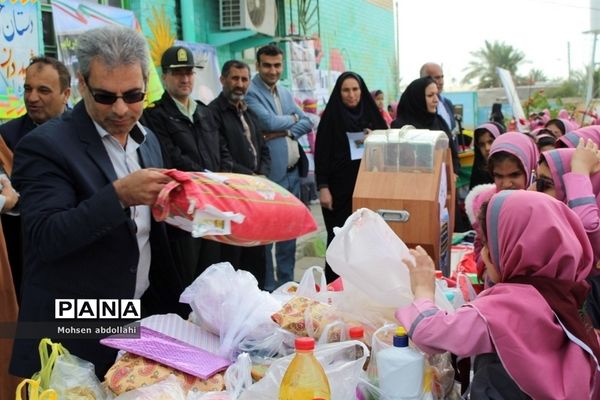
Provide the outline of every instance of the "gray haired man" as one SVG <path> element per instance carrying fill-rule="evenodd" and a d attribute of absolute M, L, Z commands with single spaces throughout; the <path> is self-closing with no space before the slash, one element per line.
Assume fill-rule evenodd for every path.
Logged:
<path fill-rule="evenodd" d="M 79 37 L 76 53 L 79 64 L 78 79 L 82 101 L 77 104 L 70 115 L 47 122 L 22 139 L 15 153 L 13 183 L 21 195 L 20 201 L 24 235 L 25 268 L 19 322 L 27 321 L 55 323 L 55 299 L 141 299 L 143 314 L 175 311 L 181 288 L 176 281 L 163 225 L 152 221 L 150 209 L 160 191 L 171 179 L 161 172 L 162 158 L 157 137 L 138 122 L 142 112 L 149 71 L 147 44 L 143 36 L 126 27 L 105 27 L 88 31 Z M 114 361 L 116 352 L 85 336 L 59 340 L 70 352 L 95 364 L 97 376 L 102 377 Z M 39 369 L 38 339 L 17 338 L 13 350 L 10 373 L 24 377 L 30 376 Z M 28 337 L 32 334 L 20 331 Z"/>

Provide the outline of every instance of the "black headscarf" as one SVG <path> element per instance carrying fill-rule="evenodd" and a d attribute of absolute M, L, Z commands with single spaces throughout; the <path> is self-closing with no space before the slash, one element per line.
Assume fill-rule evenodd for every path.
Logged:
<path fill-rule="evenodd" d="M 481 184 L 494 183 L 493 177 L 491 175 L 488 168 L 487 162 L 480 150 L 478 145 L 480 136 L 486 133 L 490 133 L 487 129 L 479 127 L 475 129 L 473 141 L 474 145 L 474 161 L 473 163 L 469 186 L 469 190 Z M 487 122 L 493 124 L 498 128 L 500 135 L 506 132 L 503 125 L 494 121 Z"/>
<path fill-rule="evenodd" d="M 402 94 L 397 109 L 397 116 L 392 125 L 393 128 L 399 128 L 405 125 L 411 125 L 418 129 L 439 129 L 437 118 L 437 112 L 432 113 L 428 111 L 426 102 L 425 93 L 427 87 L 436 82 L 430 77 L 424 77 L 415 80 L 410 83 Z M 447 126 L 442 130 L 448 130 Z"/>
<path fill-rule="evenodd" d="M 328 125 L 333 124 L 337 125 L 340 123 L 344 125 L 342 129 L 345 132 L 350 132 L 361 131 L 366 128 L 373 129 L 387 129 L 387 126 L 381 115 L 375 102 L 362 78 L 358 74 L 349 71 L 343 73 L 339 76 L 323 113 L 319 126 L 323 124 Z M 341 96 L 341 88 L 344 81 L 349 78 L 354 78 L 359 84 L 361 92 L 361 97 L 358 106 L 352 109 L 343 104 Z"/>
<path fill-rule="evenodd" d="M 490 117 L 490 121 L 492 121 L 502 125 L 504 131 L 506 131 L 506 128 L 504 124 L 504 117 L 502 111 L 502 104 L 498 103 L 493 103 Z"/>
<path fill-rule="evenodd" d="M 334 175 L 339 180 L 349 175 L 348 179 L 350 194 L 353 189 L 360 160 L 351 160 L 350 149 L 346 132 L 359 132 L 367 128 L 372 130 L 388 128 L 380 113 L 375 102 L 362 78 L 358 74 L 351 72 L 344 72 L 338 78 L 322 116 L 319 124 L 315 147 L 315 174 L 318 185 L 328 185 Z M 344 81 L 350 77 L 358 81 L 361 91 L 360 101 L 357 107 L 350 109 L 343 104 L 341 96 L 341 88 Z M 348 173 L 349 167 L 354 172 Z"/>
<path fill-rule="evenodd" d="M 430 77 L 422 77 L 411 82 L 402 94 L 397 109 L 397 114 L 396 119 L 391 123 L 391 128 L 398 129 L 406 125 L 411 125 L 418 129 L 440 130 L 445 132 L 449 141 L 449 147 L 451 151 L 454 172 L 458 173 L 460 166 L 458 155 L 458 149 L 448 126 L 442 117 L 437 114 L 437 112 L 432 113 L 427 110 L 427 106 L 425 92 L 427 87 L 436 82 Z"/>

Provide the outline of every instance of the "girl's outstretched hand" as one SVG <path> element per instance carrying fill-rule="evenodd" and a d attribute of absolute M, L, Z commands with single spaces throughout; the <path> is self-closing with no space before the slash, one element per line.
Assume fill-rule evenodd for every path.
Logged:
<path fill-rule="evenodd" d="M 433 260 L 420 245 L 409 251 L 414 258 L 414 262 L 409 259 L 404 259 L 403 261 L 407 266 L 409 270 L 411 282 L 411 289 L 416 299 L 421 298 L 426 298 L 433 301 L 435 294 L 435 268 Z"/>
<path fill-rule="evenodd" d="M 596 173 L 600 170 L 600 151 L 597 146 L 593 141 L 582 138 L 579 142 L 573 155 L 571 162 L 571 171 L 577 173 L 588 175 Z"/>

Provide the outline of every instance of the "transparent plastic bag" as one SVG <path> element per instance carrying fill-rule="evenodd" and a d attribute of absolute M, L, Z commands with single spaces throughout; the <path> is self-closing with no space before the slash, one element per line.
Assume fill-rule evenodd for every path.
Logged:
<path fill-rule="evenodd" d="M 460 272 L 456 276 L 457 287 L 460 291 L 465 302 L 467 303 L 473 300 L 477 297 L 477 293 L 474 288 L 470 278 L 466 273 Z"/>
<path fill-rule="evenodd" d="M 188 393 L 187 400 L 236 400 L 245 389 L 253 384 L 251 374 L 252 363 L 248 354 L 247 353 L 243 353 L 238 356 L 237 361 L 228 368 L 225 374 L 226 391 L 216 392 L 206 392 Z"/>
<path fill-rule="evenodd" d="M 460 399 L 460 390 L 457 390 L 454 379 L 455 375 L 454 367 L 452 367 L 451 356 L 447 351 L 446 353 L 435 354 L 426 356 L 427 366 L 427 370 L 431 378 L 431 391 L 434 399 Z"/>
<path fill-rule="evenodd" d="M 280 308 L 280 304 L 267 292 L 261 291 L 255 278 L 250 272 L 234 269 L 229 262 L 210 265 L 181 295 L 180 301 L 190 305 L 193 311 L 192 319 L 207 330 L 219 335 L 221 344 L 218 354 L 231 360 L 236 358 L 239 344 L 245 337 L 264 337 L 269 335 L 273 325 L 270 316 Z"/>
<path fill-rule="evenodd" d="M 326 304 L 334 304 L 336 296 L 340 293 L 328 290 L 325 273 L 323 268 L 318 266 L 314 266 L 308 268 L 304 273 L 297 290 L 297 296 L 302 296 L 310 298 Z M 315 275 L 320 277 L 318 284 Z"/>
<path fill-rule="evenodd" d="M 286 356 L 294 352 L 294 342 L 296 335 L 279 327 L 274 324 L 274 328 L 269 336 L 261 338 L 246 338 L 239 343 L 239 350 L 248 354 L 254 364 L 270 365 L 274 358 Z"/>
<path fill-rule="evenodd" d="M 206 392 L 188 393 L 187 400 L 237 400 L 231 397 L 228 392 L 222 391 L 224 392 Z"/>
<path fill-rule="evenodd" d="M 357 386 L 356 391 L 356 400 L 385 400 L 383 394 L 379 388 L 367 379 L 360 379 Z"/>
<path fill-rule="evenodd" d="M 274 298 L 282 304 L 287 303 L 290 299 L 296 295 L 298 290 L 299 284 L 293 281 L 290 281 L 280 286 L 271 293 L 272 297 Z"/>
<path fill-rule="evenodd" d="M 424 398 L 429 395 L 436 399 L 460 398 L 460 394 L 456 397 L 454 381 L 454 370 L 452 366 L 450 353 L 447 352 L 438 354 L 430 355 L 425 354 L 426 366 L 424 380 Z M 371 360 L 367 370 L 368 382 L 363 382 L 360 387 L 364 389 L 363 395 L 371 394 L 377 398 L 381 393 L 378 388 L 377 355 L 380 351 L 393 345 L 393 337 L 398 325 L 394 324 L 387 324 L 375 331 L 372 337 L 372 345 Z M 364 397 L 363 398 L 368 399 L 371 397 Z"/>
<path fill-rule="evenodd" d="M 323 330 L 318 340 L 317 344 L 320 345 L 328 343 L 340 342 L 348 340 L 348 326 L 345 322 L 340 320 L 336 320 L 326 325 Z M 310 331 L 308 336 L 315 337 L 310 335 Z"/>
<path fill-rule="evenodd" d="M 394 334 L 398 325 L 396 324 L 385 324 L 375 331 L 372 336 L 371 345 L 371 359 L 367 369 L 367 375 L 372 382 L 378 382 L 377 361 L 377 354 L 384 349 L 392 346 Z"/>
<path fill-rule="evenodd" d="M 232 399 L 237 399 L 241 394 L 245 390 L 253 384 L 251 374 L 252 362 L 249 355 L 247 353 L 243 353 L 238 356 L 236 363 L 229 367 L 225 373 L 225 379 L 226 389 Z"/>
<path fill-rule="evenodd" d="M 175 377 L 172 376 L 160 382 L 127 392 L 115 398 L 114 400 L 186 400 L 186 396 L 182 387 Z"/>
<path fill-rule="evenodd" d="M 102 386 L 95 373 L 95 368 L 93 364 L 78 357 L 71 354 L 62 354 L 55 361 L 50 380 L 50 387 L 56 391 L 60 399 L 69 399 L 78 396 L 82 398 L 93 398 L 99 400 L 107 399 L 107 395 Z"/>
<path fill-rule="evenodd" d="M 356 290 L 364 292 L 366 298 L 382 307 L 401 307 L 411 304 L 413 300 L 408 269 L 403 260 L 413 258 L 406 245 L 387 224 L 380 215 L 366 208 L 362 208 L 354 212 L 346 221 L 342 228 L 334 228 L 335 236 L 327 250 L 326 259 L 334 271 L 343 278 L 345 291 L 350 284 Z M 453 307 L 440 291 L 436 291 L 435 302 L 439 307 L 449 312 L 453 311 Z"/>
<path fill-rule="evenodd" d="M 355 398 L 356 389 L 359 379 L 365 376 L 362 367 L 369 353 L 368 347 L 359 341 L 352 340 L 343 342 L 326 344 L 315 348 L 315 355 L 323 367 L 328 378 L 331 391 L 331 400 L 345 400 Z M 264 377 L 241 394 L 239 400 L 268 400 L 277 399 L 282 378 L 294 355 L 291 355 L 274 361 Z M 355 354 L 356 345 L 363 348 L 363 355 L 356 359 L 351 359 L 350 355 Z"/>

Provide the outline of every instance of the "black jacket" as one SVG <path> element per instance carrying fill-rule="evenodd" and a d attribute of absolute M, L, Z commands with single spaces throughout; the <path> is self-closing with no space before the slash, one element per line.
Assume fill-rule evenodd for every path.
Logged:
<path fill-rule="evenodd" d="M 221 138 L 225 140 L 227 146 L 233 160 L 233 164 L 232 171 L 236 173 L 251 174 L 268 175 L 270 171 L 270 164 L 271 162 L 269 150 L 265 143 L 261 133 L 257 127 L 255 114 L 249 109 L 242 112 L 251 132 L 251 139 L 257 154 L 257 165 L 254 166 L 254 157 L 251 146 L 244 136 L 242 123 L 235 108 L 222 93 L 208 105 L 218 127 Z"/>
<path fill-rule="evenodd" d="M 154 131 L 158 137 L 163 149 L 163 157 L 166 168 L 174 168 L 184 171 L 202 171 L 206 169 L 215 172 L 230 172 L 232 168 L 232 160 L 224 141 L 220 139 L 217 127 L 210 111 L 205 104 L 198 102 L 196 110 L 193 116 L 193 123 L 184 115 L 180 111 L 174 101 L 168 93 L 164 92 L 162 98 L 144 111 L 143 123 Z"/>
<path fill-rule="evenodd" d="M 75 107 L 71 114 L 46 122 L 23 138 L 15 153 L 12 179 L 16 189 L 21 192 L 20 205 L 23 225 L 25 265 L 19 321 L 55 322 L 54 299 L 81 299 L 130 298 L 134 296 L 139 252 L 136 239 L 135 225 L 120 203 L 112 183 L 117 179 L 114 168 L 82 100 Z M 178 296 L 183 287 L 177 279 L 167 240 L 164 223 L 158 223 L 152 219 L 150 236 L 151 248 L 150 287 L 143 296 L 142 312 L 155 313 L 175 312 L 179 309 Z M 77 338 L 59 340 L 72 353 L 95 364 L 97 376 L 102 376 L 114 362 L 116 352 L 99 344 L 98 340 L 85 340 Z M 27 378 L 40 368 L 37 350 L 40 338 L 50 334 L 46 331 L 35 339 L 22 338 L 15 341 L 12 357 L 11 374 Z M 160 145 L 152 132 L 148 132 L 146 138 L 137 151 L 142 167 L 162 167 Z"/>
<path fill-rule="evenodd" d="M 10 150 L 14 151 L 17 144 L 23 137 L 37 126 L 30 118 L 28 114 L 24 114 L 24 115 L 18 118 L 12 120 L 0 125 L 0 134 L 6 143 Z"/>

